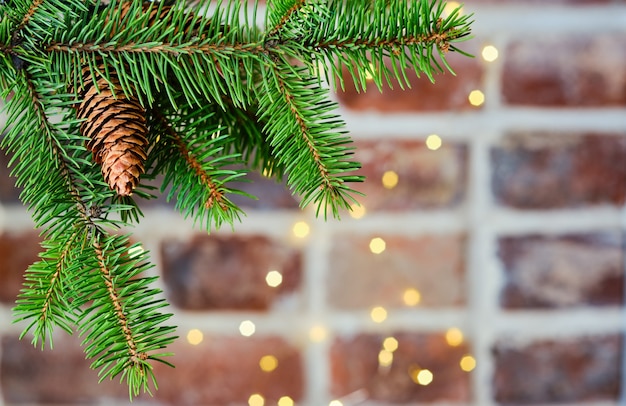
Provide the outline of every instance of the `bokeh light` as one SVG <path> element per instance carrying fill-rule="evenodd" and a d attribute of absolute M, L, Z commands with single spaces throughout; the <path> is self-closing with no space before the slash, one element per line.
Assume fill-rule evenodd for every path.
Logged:
<path fill-rule="evenodd" d="M 267 274 L 265 279 L 268 286 L 273 287 L 277 287 L 282 284 L 283 278 L 282 274 L 278 271 L 276 270 L 272 270 L 267 273 Z"/>
<path fill-rule="evenodd" d="M 256 329 L 256 328 L 255 324 L 251 321 L 249 320 L 245 320 L 240 323 L 239 330 L 241 334 L 242 335 L 247 337 L 251 336 L 255 333 Z"/>
<path fill-rule="evenodd" d="M 309 339 L 313 342 L 321 342 L 325 340 L 328 336 L 328 331 L 326 327 L 321 325 L 315 325 L 309 329 Z"/>
<path fill-rule="evenodd" d="M 446 331 L 445 338 L 448 344 L 449 345 L 454 347 L 458 346 L 463 343 L 464 338 L 463 334 L 461 330 L 455 327 L 451 327 L 453 328 L 450 328 Z"/>
<path fill-rule="evenodd" d="M 417 289 L 413 288 L 407 288 L 403 293 L 403 301 L 406 306 L 415 306 L 419 304 L 421 300 L 421 295 L 419 291 Z"/>
<path fill-rule="evenodd" d="M 382 178 L 382 182 L 383 186 L 387 189 L 392 189 L 397 186 L 399 179 L 399 178 L 398 174 L 394 171 L 387 171 L 383 174 Z"/>
<path fill-rule="evenodd" d="M 468 97 L 470 104 L 477 107 L 481 105 L 485 102 L 485 97 L 483 92 L 479 90 L 475 90 L 471 91 Z"/>
<path fill-rule="evenodd" d="M 484 60 L 488 62 L 492 62 L 496 60 L 498 58 L 499 54 L 498 50 L 495 46 L 491 45 L 487 45 L 489 46 L 485 46 L 482 50 L 482 56 Z"/>
<path fill-rule="evenodd" d="M 460 361 L 460 366 L 463 371 L 468 372 L 472 371 L 476 366 L 476 361 L 474 357 L 470 355 L 464 355 Z"/>
<path fill-rule="evenodd" d="M 292 230 L 294 235 L 299 238 L 304 238 L 308 235 L 310 231 L 310 227 L 307 223 L 303 221 L 298 221 L 300 222 L 295 223 Z"/>
<path fill-rule="evenodd" d="M 366 208 L 361 204 L 356 204 L 356 203 L 351 205 L 350 216 L 355 219 L 359 219 L 363 217 L 366 213 Z"/>
<path fill-rule="evenodd" d="M 432 134 L 427 137 L 425 142 L 428 149 L 433 150 L 438 150 L 442 145 L 442 141 L 441 137 L 435 134 Z"/>
<path fill-rule="evenodd" d="M 387 311 L 384 307 L 378 306 L 372 309 L 370 313 L 370 316 L 373 321 L 377 323 L 382 323 L 387 317 Z"/>
<path fill-rule="evenodd" d="M 260 359 L 259 364 L 260 367 L 262 371 L 267 372 L 271 372 L 275 370 L 278 366 L 278 361 L 276 357 L 272 355 L 265 355 Z"/>
<path fill-rule="evenodd" d="M 391 352 L 393 352 L 397 350 L 399 345 L 398 340 L 394 337 L 389 337 L 385 338 L 382 345 L 384 350 Z"/>
<path fill-rule="evenodd" d="M 264 406 L 265 402 L 265 400 L 261 394 L 255 393 L 250 396 L 248 400 L 248 405 L 251 406 Z"/>
<path fill-rule="evenodd" d="M 186 338 L 189 343 L 193 345 L 197 345 L 201 343 L 203 340 L 203 334 L 200 330 L 196 329 L 191 329 L 187 334 Z"/>
<path fill-rule="evenodd" d="M 379 365 L 382 367 L 390 367 L 393 362 L 393 353 L 384 349 L 379 352 L 378 359 Z"/>
<path fill-rule="evenodd" d="M 277 405 L 280 406 L 292 406 L 294 405 L 294 401 L 288 396 L 283 396 L 278 400 Z"/>
<path fill-rule="evenodd" d="M 382 238 L 378 237 L 371 239 L 369 246 L 371 252 L 375 254 L 379 254 L 385 251 L 386 247 L 386 242 Z"/>

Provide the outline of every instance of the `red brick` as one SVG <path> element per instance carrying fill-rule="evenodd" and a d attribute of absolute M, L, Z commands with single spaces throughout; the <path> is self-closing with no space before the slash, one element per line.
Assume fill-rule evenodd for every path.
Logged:
<path fill-rule="evenodd" d="M 263 210 L 290 209 L 295 210 L 299 210 L 299 202 L 289 190 L 284 181 L 280 182 L 274 179 L 263 176 L 257 172 L 250 172 L 246 179 L 250 182 L 233 182 L 229 187 L 236 188 L 254 196 L 256 199 L 238 195 L 229 196 L 233 202 L 244 209 Z"/>
<path fill-rule="evenodd" d="M 301 354 L 297 348 L 279 337 L 251 338 L 216 336 L 207 338 L 196 347 L 181 340 L 167 348 L 176 354 L 166 359 L 176 365 L 174 369 L 159 363 L 153 364 L 159 388 L 152 397 L 146 394 L 135 401 L 141 404 L 204 405 L 247 404 L 248 397 L 255 392 L 274 402 L 282 396 L 289 396 L 295 401 L 301 400 L 304 390 L 304 374 Z M 80 405 L 105 403 L 124 404 L 128 403 L 128 388 L 117 379 L 104 381 L 98 385 L 98 373 L 89 368 L 90 361 L 85 359 L 77 337 L 61 335 L 54 340 L 54 349 L 47 348 L 43 351 L 34 347 L 26 340 L 20 340 L 12 336 L 4 336 L 1 341 L 2 356 L 0 360 L 1 386 L 4 401 L 8 404 L 75 404 Z M 278 361 L 276 369 L 270 372 L 263 372 L 258 363 L 264 355 L 273 355 Z"/>
<path fill-rule="evenodd" d="M 481 62 L 476 58 L 471 58 L 452 52 L 447 54 L 447 60 L 458 76 L 455 76 L 449 72 L 434 75 L 435 83 L 433 83 L 423 74 L 419 79 L 412 73 L 407 73 L 410 83 L 410 89 L 402 90 L 396 81 L 392 82 L 393 88 L 383 86 L 383 93 L 379 92 L 375 84 L 371 83 L 365 92 L 358 93 L 350 75 L 346 70 L 343 75 L 345 82 L 345 91 L 338 90 L 338 99 L 343 106 L 353 110 L 374 110 L 385 112 L 431 111 L 474 109 L 468 102 L 468 95 L 472 90 L 481 88 L 482 84 L 483 68 Z M 472 41 L 457 45 L 466 52 L 477 54 L 477 44 Z"/>
<path fill-rule="evenodd" d="M 501 238 L 499 242 L 499 254 L 504 264 L 506 275 L 505 287 L 501 296 L 501 304 L 507 308 L 540 308 L 587 305 L 622 305 L 624 292 L 624 253 L 621 248 L 622 238 L 618 232 L 557 236 L 530 236 Z"/>
<path fill-rule="evenodd" d="M 525 209 L 546 209 L 584 207 L 601 204 L 622 205 L 626 197 L 626 146 L 626 137 L 622 135 L 608 134 L 575 134 L 532 132 L 511 134 L 497 146 L 492 149 L 491 156 L 493 168 L 492 184 L 496 200 L 502 205 Z"/>
<path fill-rule="evenodd" d="M 407 289 L 417 289 L 421 294 L 420 306 L 434 307 L 462 305 L 465 301 L 464 285 L 465 273 L 465 237 L 461 235 L 430 235 L 415 237 L 392 235 L 374 235 L 366 236 L 343 233 L 333 236 L 328 277 L 328 301 L 333 307 L 343 309 L 366 308 L 375 306 L 396 307 L 404 306 L 403 295 Z M 386 243 L 386 250 L 380 254 L 373 254 L 368 247 L 372 237 L 382 237 Z"/>
<path fill-rule="evenodd" d="M 368 211 L 399 211 L 430 208 L 446 208 L 456 206 L 464 200 L 467 180 L 467 146 L 463 144 L 445 142 L 437 151 L 428 150 L 423 141 L 391 139 L 386 139 L 382 141 L 364 141 L 356 142 L 356 160 L 362 163 L 360 174 L 366 176 L 366 182 L 355 187 L 366 195 L 358 199 Z M 398 184 L 390 189 L 384 187 L 381 180 L 386 171 L 394 171 L 398 176 Z"/>
<path fill-rule="evenodd" d="M 342 397 L 358 390 L 364 389 L 369 399 L 385 403 L 430 402 L 440 401 L 463 402 L 469 401 L 470 395 L 469 374 L 460 369 L 459 362 L 470 350 L 465 343 L 453 348 L 448 345 L 443 334 L 435 333 L 404 333 L 392 334 L 398 340 L 398 348 L 393 354 L 393 361 L 390 367 L 379 366 L 378 357 L 385 335 L 363 334 L 350 338 L 346 337 L 338 338 L 331 347 L 331 362 L 332 396 Z M 409 374 L 420 369 L 429 369 L 433 375 L 433 381 L 425 386 L 416 384 Z"/>
<path fill-rule="evenodd" d="M 8 166 L 10 159 L 6 154 L 4 150 L 0 149 L 0 202 L 6 204 L 12 204 L 19 203 L 19 196 L 21 189 L 15 188 L 15 178 L 8 176 L 11 170 Z"/>
<path fill-rule="evenodd" d="M 4 303 L 10 305 L 14 304 L 23 283 L 23 276 L 28 267 L 40 258 L 37 257 L 41 250 L 39 243 L 40 239 L 37 233 L 33 231 L 28 232 L 19 233 L 13 232 L 0 234 L 0 303 Z"/>
<path fill-rule="evenodd" d="M 259 172 L 252 171 L 245 177 L 246 181 L 238 181 L 226 183 L 226 187 L 242 191 L 253 196 L 252 197 L 236 194 L 227 194 L 226 196 L 236 205 L 246 211 L 250 209 L 267 211 L 270 210 L 283 210 L 288 209 L 295 210 L 299 210 L 299 202 L 291 193 L 284 182 L 278 182 L 277 180 L 263 176 Z M 159 193 L 163 180 L 163 176 L 157 176 L 156 180 L 148 180 L 142 179 L 142 185 L 147 185 L 157 188 L 151 192 L 157 199 L 135 199 L 142 208 L 153 208 L 157 206 L 166 206 L 174 210 L 176 199 L 175 195 L 168 203 L 166 199 L 167 193 Z"/>
<path fill-rule="evenodd" d="M 181 308 L 191 310 L 241 309 L 255 310 L 264 310 L 269 308 L 280 295 L 294 292 L 299 288 L 302 268 L 300 251 L 282 242 L 258 235 L 243 236 L 205 235 L 198 234 L 189 240 L 183 241 L 170 239 L 162 242 L 161 253 L 164 280 L 167 295 L 173 304 Z M 269 287 L 265 280 L 267 273 L 275 269 L 283 274 L 283 282 L 278 288 Z"/>
<path fill-rule="evenodd" d="M 517 345 L 508 340 L 502 340 L 495 345 L 494 352 L 495 359 L 494 386 L 494 394 L 496 401 L 505 404 L 527 404 L 613 400 L 618 400 L 620 391 L 622 356 L 622 337 L 617 335 L 584 337 L 554 341 L 538 341 L 525 345 Z"/>
<path fill-rule="evenodd" d="M 193 346 L 180 340 L 167 349 L 176 353 L 170 360 L 176 365 L 175 369 L 162 365 L 155 365 L 155 372 L 160 387 L 153 401 L 158 404 L 181 405 L 239 405 L 247 404 L 248 398 L 255 393 L 261 394 L 266 400 L 266 404 L 275 404 L 281 396 L 288 396 L 297 402 L 302 398 L 304 389 L 304 374 L 302 357 L 298 349 L 284 339 L 277 337 L 253 337 L 249 338 L 220 336 L 206 336 L 204 341 L 197 346 Z M 273 355 L 278 361 L 277 368 L 270 372 L 265 372 L 260 369 L 259 362 L 262 356 Z"/>
<path fill-rule="evenodd" d="M 70 404 L 83 405 L 100 403 L 105 400 L 117 399 L 119 402 L 128 403 L 128 388 L 120 384 L 118 380 L 106 380 L 99 384 L 97 372 L 89 369 L 90 362 L 86 360 L 77 338 L 64 335 L 54 338 L 54 349 L 47 348 L 43 351 L 29 343 L 29 339 L 20 340 L 13 336 L 4 336 L 1 340 L 0 375 L 1 392 L 7 404 Z"/>
<path fill-rule="evenodd" d="M 502 77 L 503 101 L 513 105 L 530 105 L 554 107 L 605 107 L 626 105 L 626 35 L 617 33 L 606 33 L 593 35 L 542 36 L 513 42 L 506 50 Z"/>

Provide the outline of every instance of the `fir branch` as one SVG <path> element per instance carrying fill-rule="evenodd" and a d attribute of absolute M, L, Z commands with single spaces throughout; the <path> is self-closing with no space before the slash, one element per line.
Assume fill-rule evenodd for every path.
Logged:
<path fill-rule="evenodd" d="M 162 137 L 157 147 L 151 152 L 152 160 L 157 163 L 154 170 L 165 175 L 161 189 L 172 187 L 167 196 L 168 200 L 177 195 L 176 206 L 186 217 L 191 216 L 209 231 L 213 225 L 218 228 L 225 222 L 232 225 L 235 220 L 240 220 L 241 211 L 226 195 L 235 194 L 248 195 L 241 191 L 226 187 L 226 183 L 245 175 L 246 169 L 227 169 L 229 166 L 233 168 L 240 163 L 240 154 L 224 154 L 226 137 L 220 133 L 224 129 L 206 118 L 212 109 L 210 104 L 192 114 L 186 115 L 184 120 L 180 114 L 172 113 L 167 116 L 157 109 L 151 111 L 154 118 L 153 124 Z M 178 153 L 172 154 L 172 147 Z M 195 117 L 206 117 L 203 120 Z M 176 130 L 184 128 L 184 132 Z"/>
<path fill-rule="evenodd" d="M 21 21 L 15 30 L 12 37 L 12 42 L 14 43 L 22 30 L 28 23 L 39 7 L 43 4 L 44 0 L 33 0 L 30 6 L 24 15 Z"/>
<path fill-rule="evenodd" d="M 84 196 L 84 185 L 77 181 L 79 169 L 66 152 L 66 147 L 57 139 L 58 125 L 52 124 L 43 106 L 58 103 L 51 100 L 51 94 L 42 95 L 37 88 L 42 86 L 42 77 L 34 79 L 29 72 L 22 71 L 21 76 L 27 96 L 17 94 L 9 104 L 10 122 L 17 120 L 16 116 L 25 114 L 35 119 L 27 127 L 13 126 L 4 141 L 11 148 L 17 148 L 16 138 L 25 134 L 42 133 L 43 137 L 29 137 L 48 147 L 52 158 L 50 166 L 45 172 L 33 172 L 35 168 L 26 158 L 19 162 L 15 172 L 19 183 L 27 182 L 28 187 L 22 198 L 35 207 L 35 220 L 40 227 L 46 225 L 44 232 L 51 245 L 46 256 L 51 261 L 42 261 L 29 268 L 24 289 L 14 310 L 17 320 L 34 319 L 22 335 L 32 328 L 35 335 L 32 343 L 44 342 L 54 324 L 71 333 L 70 323 L 76 322 L 83 333 L 97 330 L 97 326 L 86 318 L 86 313 L 95 312 L 106 319 L 113 316 L 113 325 L 119 326 L 128 348 L 124 356 L 111 350 L 90 335 L 84 343 L 90 342 L 88 356 L 97 358 L 91 366 L 99 368 L 102 377 L 122 374 L 128 380 L 131 397 L 137 395 L 140 389 L 149 390 L 148 382 L 153 379 L 149 359 L 164 362 L 161 357 L 168 354 L 146 354 L 164 347 L 173 340 L 171 327 L 157 327 L 154 321 L 162 322 L 172 315 L 156 313 L 156 309 L 163 307 L 162 300 L 150 299 L 159 292 L 144 288 L 153 278 L 141 278 L 132 282 L 126 282 L 146 268 L 119 256 L 119 250 L 127 250 L 127 239 L 108 237 L 101 225 L 115 225 L 114 221 L 92 218 Z M 100 290 L 106 291 L 109 304 L 98 301 L 86 311 L 81 308 Z M 112 241 L 118 256 L 108 256 L 105 263 L 102 241 Z M 93 256 L 98 260 L 91 269 L 98 270 L 99 279 L 89 278 L 85 273 Z M 101 181 L 98 201 L 111 194 Z M 132 313 L 145 317 L 133 320 L 136 331 L 132 329 L 127 315 Z M 63 241 L 69 230 L 74 230 L 72 236 L 62 244 L 54 241 Z M 41 176 L 54 176 L 56 180 L 50 184 Z M 134 304 L 122 308 L 122 297 Z M 115 286 L 114 279 L 121 279 L 121 287 Z M 41 160 L 40 156 L 33 154 L 32 160 Z M 67 284 L 72 286 L 71 292 L 63 288 Z M 79 153 L 86 153 L 83 147 L 75 150 Z M 73 296 L 73 304 L 69 305 L 68 296 Z M 118 270 L 114 276 L 110 263 Z M 42 195 L 36 196 L 32 191 L 39 191 Z M 88 180 L 84 173 L 80 179 Z M 77 124 L 70 120 L 66 125 Z M 21 111 L 13 106 L 22 107 Z"/>
<path fill-rule="evenodd" d="M 212 178 L 203 168 L 203 166 L 195 155 L 191 153 L 187 146 L 179 134 L 175 132 L 164 117 L 160 113 L 155 111 L 155 116 L 161 126 L 165 131 L 176 147 L 179 154 L 186 162 L 199 179 L 202 185 L 206 187 L 209 191 L 208 196 L 204 204 L 205 208 L 211 210 L 216 204 L 222 210 L 227 210 L 227 206 L 225 203 L 225 197 L 223 191 L 219 189 L 218 185 Z"/>
<path fill-rule="evenodd" d="M 284 27 L 291 17 L 305 5 L 306 0 L 279 0 L 271 2 L 271 8 L 268 13 L 268 18 L 273 26 L 268 32 L 267 37 L 272 37 L 278 34 Z"/>
<path fill-rule="evenodd" d="M 259 117 L 268 121 L 264 129 L 268 135 L 269 140 L 280 163 L 284 165 L 288 178 L 288 185 L 298 194 L 302 194 L 302 206 L 315 202 L 318 206 L 318 213 L 322 210 L 326 218 L 329 207 L 334 217 L 339 217 L 339 208 L 347 208 L 356 201 L 349 193 L 354 193 L 345 183 L 362 181 L 362 177 L 344 173 L 354 171 L 361 166 L 357 163 L 349 160 L 350 148 L 346 147 L 350 140 L 345 136 L 344 123 L 337 115 L 331 113 L 337 106 L 328 99 L 326 91 L 319 86 L 317 79 L 307 75 L 306 69 L 286 67 L 282 70 L 273 65 L 265 71 L 266 82 L 259 89 Z M 269 120 L 270 115 L 276 119 Z"/>

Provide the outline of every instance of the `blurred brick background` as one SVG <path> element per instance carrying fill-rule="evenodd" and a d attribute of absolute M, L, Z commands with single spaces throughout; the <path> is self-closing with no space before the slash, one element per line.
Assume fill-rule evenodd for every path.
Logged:
<path fill-rule="evenodd" d="M 358 93 L 349 89 L 336 95 L 358 148 L 367 182 L 361 186 L 363 209 L 339 222 L 317 220 L 311 210 L 299 211 L 295 200 L 284 189 L 259 177 L 249 190 L 261 200 L 244 202 L 248 215 L 233 233 L 228 228 L 208 236 L 187 223 L 166 204 L 151 203 L 134 235 L 152 253 L 161 286 L 172 305 L 181 338 L 173 345 L 175 369 L 157 366 L 160 388 L 155 397 L 142 397 L 134 404 L 165 405 L 426 405 L 430 404 L 499 405 L 626 405 L 623 352 L 626 203 L 626 1 L 595 0 L 467 0 L 464 13 L 475 12 L 474 39 L 463 46 L 477 58 L 449 56 L 458 76 L 438 75 L 436 84 L 415 78 L 412 90 Z M 42 351 L 17 338 L 23 326 L 11 324 L 11 309 L 25 267 L 37 257 L 38 238 L 4 168 L 0 180 L 0 404 L 127 404 L 126 389 L 112 381 L 97 385 L 97 374 L 89 370 L 76 338 L 58 334 L 53 351 Z M 0 153 L 0 168 L 9 161 Z"/>

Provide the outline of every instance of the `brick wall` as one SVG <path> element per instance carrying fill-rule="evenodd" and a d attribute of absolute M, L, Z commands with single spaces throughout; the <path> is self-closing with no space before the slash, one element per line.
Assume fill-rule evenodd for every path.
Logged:
<path fill-rule="evenodd" d="M 458 76 L 444 75 L 434 85 L 423 79 L 412 80 L 414 90 L 358 93 L 348 90 L 337 95 L 369 180 L 362 186 L 364 210 L 337 222 L 316 220 L 311 211 L 301 212 L 285 189 L 261 178 L 249 188 L 260 200 L 243 202 L 249 214 L 233 233 L 226 229 L 207 237 L 161 202 L 151 203 L 134 235 L 151 251 L 161 285 L 173 306 L 180 339 L 173 345 L 175 369 L 157 367 L 160 389 L 154 398 L 143 397 L 135 404 L 218 405 L 297 405 L 494 404 L 623 404 L 624 381 L 623 341 L 626 206 L 626 1 L 467 0 L 465 12 L 475 12 L 475 38 L 465 47 L 478 57 L 471 59 L 449 56 Z M 12 325 L 10 311 L 24 268 L 36 258 L 38 239 L 4 169 L 0 178 L 0 404 L 125 404 L 126 390 L 113 381 L 97 385 L 96 374 L 88 370 L 77 339 L 58 334 L 54 350 L 42 352 L 17 339 L 22 326 Z M 490 63 L 480 55 L 488 44 L 498 49 L 498 58 Z M 485 102 L 472 104 L 467 97 L 476 89 L 483 93 Z M 0 154 L 0 165 L 6 166 L 7 158 Z"/>

